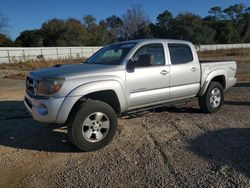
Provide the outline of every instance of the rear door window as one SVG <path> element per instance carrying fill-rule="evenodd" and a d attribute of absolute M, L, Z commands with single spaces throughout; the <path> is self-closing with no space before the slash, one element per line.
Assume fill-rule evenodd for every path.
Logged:
<path fill-rule="evenodd" d="M 182 64 L 188 63 L 193 61 L 193 56 L 192 52 L 191 47 L 185 44 L 168 44 L 169 51 L 171 60 L 171 62 L 173 65 Z"/>

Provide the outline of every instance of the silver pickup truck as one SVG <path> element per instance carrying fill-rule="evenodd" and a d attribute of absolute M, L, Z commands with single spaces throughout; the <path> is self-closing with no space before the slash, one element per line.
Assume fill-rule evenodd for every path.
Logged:
<path fill-rule="evenodd" d="M 223 104 L 224 98 L 224 91 L 233 86 L 236 82 L 236 62 L 232 61 L 210 62 L 200 62 L 197 55 L 195 48 L 191 43 L 186 41 L 172 40 L 151 39 L 149 40 L 136 40 L 117 43 L 105 46 L 88 59 L 85 63 L 73 65 L 58 65 L 53 67 L 32 71 L 27 78 L 26 83 L 26 95 L 24 101 L 26 107 L 36 121 L 51 123 L 66 124 L 68 128 L 68 132 L 70 140 L 75 146 L 84 151 L 89 151 L 98 149 L 103 147 L 111 141 L 115 134 L 118 122 L 117 116 L 126 114 L 140 110 L 156 107 L 160 105 L 166 105 L 197 98 L 201 109 L 206 113 L 213 113 L 219 110 Z"/>

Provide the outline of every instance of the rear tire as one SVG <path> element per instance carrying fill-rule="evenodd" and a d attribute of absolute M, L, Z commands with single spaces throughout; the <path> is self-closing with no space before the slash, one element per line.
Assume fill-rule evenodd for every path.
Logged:
<path fill-rule="evenodd" d="M 118 122 L 117 117 L 115 112 L 111 106 L 101 101 L 93 100 L 87 100 L 75 107 L 72 111 L 67 122 L 68 132 L 69 138 L 72 143 L 78 148 L 83 151 L 91 151 L 96 150 L 102 148 L 111 142 L 115 134 L 117 127 Z"/>
<path fill-rule="evenodd" d="M 203 112 L 208 113 L 214 113 L 221 109 L 221 108 L 224 103 L 224 89 L 222 85 L 218 82 L 212 81 L 209 85 L 204 95 L 200 96 L 198 100 L 199 104 L 200 107 Z"/>

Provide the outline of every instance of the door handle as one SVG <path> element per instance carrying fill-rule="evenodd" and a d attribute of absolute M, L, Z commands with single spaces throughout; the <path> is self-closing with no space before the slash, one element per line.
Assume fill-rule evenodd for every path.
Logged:
<path fill-rule="evenodd" d="M 169 72 L 165 70 L 162 70 L 160 73 L 160 74 L 165 75 L 167 75 Z"/>
<path fill-rule="evenodd" d="M 195 71 L 199 70 L 195 67 L 192 67 L 191 71 L 195 72 Z"/>

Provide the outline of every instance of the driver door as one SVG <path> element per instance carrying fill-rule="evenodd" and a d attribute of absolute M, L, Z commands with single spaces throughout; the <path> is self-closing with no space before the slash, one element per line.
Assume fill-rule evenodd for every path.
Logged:
<path fill-rule="evenodd" d="M 132 109 L 138 107 L 142 107 L 156 104 L 169 99 L 169 83 L 170 85 L 169 78 L 169 65 L 166 65 L 166 59 L 165 48 L 163 43 L 155 43 L 153 44 L 147 44 L 142 46 L 137 50 L 129 61 L 127 65 L 126 77 L 127 91 L 127 98 L 129 109 Z M 143 62 L 147 60 L 151 62 Z"/>

